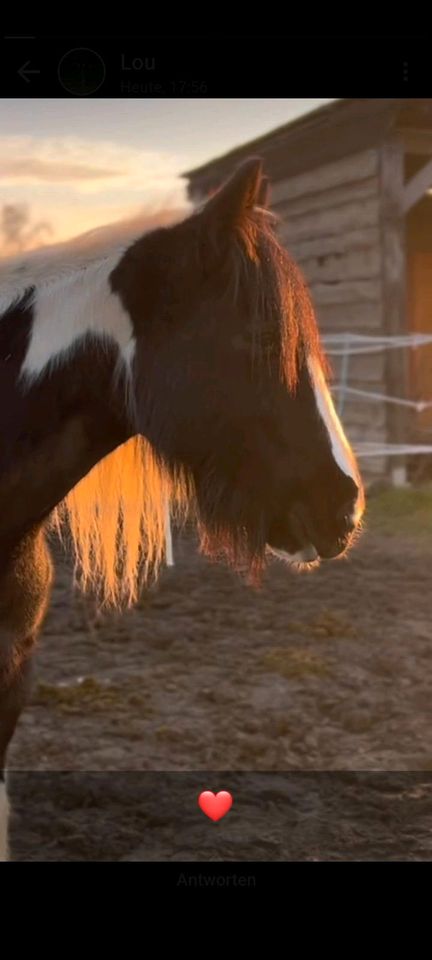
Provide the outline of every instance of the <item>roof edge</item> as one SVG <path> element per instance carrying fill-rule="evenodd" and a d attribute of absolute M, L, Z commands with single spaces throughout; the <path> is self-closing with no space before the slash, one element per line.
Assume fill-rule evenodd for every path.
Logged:
<path fill-rule="evenodd" d="M 242 144 L 200 165 L 181 174 L 182 178 L 188 180 L 191 186 L 197 181 L 204 179 L 219 168 L 232 167 L 249 154 L 260 155 L 265 159 L 266 155 L 275 150 L 285 141 L 315 134 L 319 131 L 320 126 L 325 126 L 328 131 L 330 125 L 336 125 L 355 119 L 363 120 L 368 116 L 375 116 L 395 111 L 407 102 L 407 98 L 378 99 L 366 98 L 349 99 L 341 99 L 329 104 L 325 104 L 278 127 L 255 139 Z"/>

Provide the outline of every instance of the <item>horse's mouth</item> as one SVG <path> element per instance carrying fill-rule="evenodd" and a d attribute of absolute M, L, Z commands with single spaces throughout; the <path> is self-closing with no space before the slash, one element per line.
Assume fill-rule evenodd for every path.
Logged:
<path fill-rule="evenodd" d="M 288 517 L 271 524 L 268 535 L 268 548 L 276 557 L 292 564 L 306 564 L 311 563 L 319 559 L 319 551 L 315 545 L 313 532 L 291 511 Z"/>
<path fill-rule="evenodd" d="M 311 544 L 294 553 L 290 553 L 283 549 L 282 549 L 268 545 L 270 552 L 281 560 L 294 565 L 301 564 L 309 564 L 320 559 L 316 548 Z"/>
<path fill-rule="evenodd" d="M 269 531 L 268 546 L 271 552 L 286 562 L 294 564 L 310 564 L 316 561 L 332 559 L 342 556 L 346 551 L 352 541 L 352 533 L 345 533 L 340 536 L 336 533 L 324 535 L 318 530 L 308 514 L 299 507 L 290 511 L 289 516 L 282 524 L 272 525 Z"/>

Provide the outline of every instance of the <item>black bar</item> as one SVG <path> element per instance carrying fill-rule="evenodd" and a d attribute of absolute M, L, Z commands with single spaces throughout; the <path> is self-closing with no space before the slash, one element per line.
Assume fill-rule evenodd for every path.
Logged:
<path fill-rule="evenodd" d="M 73 97 L 80 96 L 125 98 L 258 97 L 304 97 L 318 94 L 370 97 L 427 96 L 430 90 L 430 37 L 309 37 L 293 35 L 261 36 L 219 36 L 213 34 L 182 37 L 141 36 L 127 37 L 74 36 L 6 37 L 2 39 L 3 78 L 1 92 L 3 97 Z"/>

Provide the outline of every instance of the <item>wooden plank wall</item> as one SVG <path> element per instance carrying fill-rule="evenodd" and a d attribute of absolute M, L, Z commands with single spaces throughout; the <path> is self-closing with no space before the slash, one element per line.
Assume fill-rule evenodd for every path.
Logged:
<path fill-rule="evenodd" d="M 279 236 L 301 268 L 311 291 L 322 334 L 348 331 L 366 334 L 381 334 L 383 330 L 381 202 L 380 185 L 380 158 L 378 150 L 371 149 L 274 184 L 271 196 L 272 207 L 280 218 Z M 360 441 L 387 442 L 388 405 L 374 401 L 354 400 L 346 396 L 342 418 L 347 434 L 353 444 Z M 351 357 L 349 363 L 349 386 L 386 394 L 386 358 L 384 353 Z M 371 480 L 386 473 L 388 458 L 378 457 L 360 460 L 362 472 Z M 341 360 L 333 357 L 332 362 L 335 382 L 340 378 Z"/>

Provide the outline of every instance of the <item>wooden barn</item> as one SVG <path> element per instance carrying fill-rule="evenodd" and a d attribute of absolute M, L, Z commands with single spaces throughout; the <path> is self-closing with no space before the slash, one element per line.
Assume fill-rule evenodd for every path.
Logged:
<path fill-rule="evenodd" d="M 280 220 L 280 237 L 301 267 L 311 289 L 322 333 L 386 337 L 417 332 L 432 333 L 432 196 L 428 192 L 432 187 L 432 99 L 344 99 L 316 110 L 187 173 L 189 198 L 197 205 L 210 195 L 246 156 L 260 155 L 272 183 L 271 203 Z M 380 349 L 367 353 L 352 353 L 350 347 L 342 347 L 340 356 L 331 357 L 334 374 L 335 398 L 353 446 L 374 445 L 374 456 L 362 458 L 362 468 L 369 480 L 389 475 L 395 483 L 404 483 L 406 477 L 431 468 L 432 458 L 395 453 L 395 445 L 432 445 L 432 405 L 420 412 L 413 402 L 432 400 L 432 345 L 415 348 Z M 391 398 L 412 402 L 403 404 L 391 402 Z"/>

